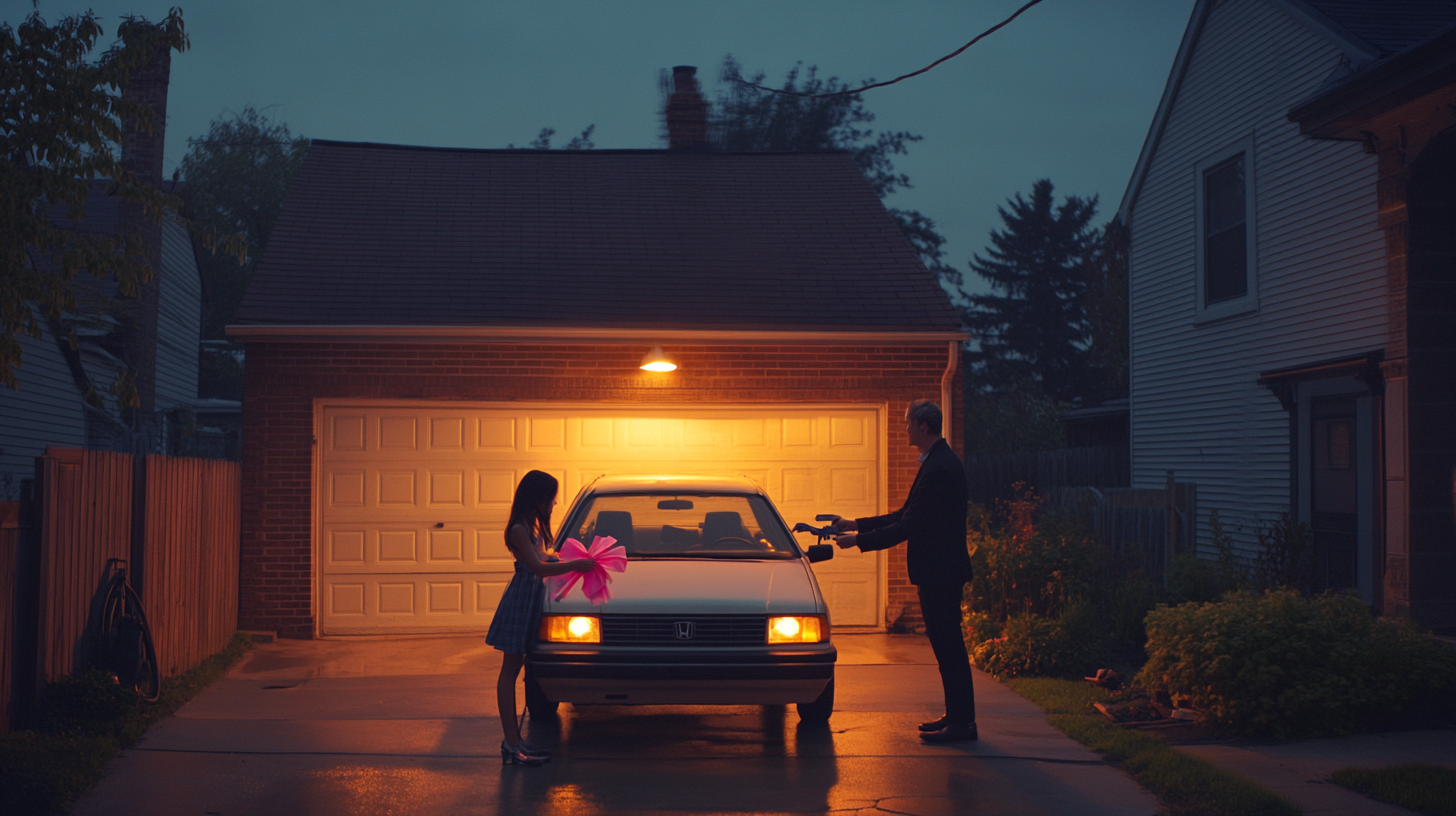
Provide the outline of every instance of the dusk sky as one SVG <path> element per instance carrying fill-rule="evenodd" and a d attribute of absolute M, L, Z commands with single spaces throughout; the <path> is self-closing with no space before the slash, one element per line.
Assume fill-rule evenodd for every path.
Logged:
<path fill-rule="evenodd" d="M 926 66 L 1012 13 L 1025 0 L 958 0 L 954 2 L 870 2 L 859 0 L 776 2 L 401 2 L 286 0 L 211 0 L 181 5 L 192 49 L 173 58 L 166 154 L 168 175 L 186 151 L 186 139 L 203 134 L 211 120 L 253 105 L 308 138 L 497 149 L 530 142 L 543 127 L 555 127 L 558 146 L 593 123 L 596 148 L 660 148 L 659 70 L 681 64 L 697 65 L 707 95 L 715 95 L 722 58 L 731 52 L 749 73 L 764 70 L 774 85 L 799 61 L 853 84 L 869 78 L 883 80 Z M 1051 178 L 1059 194 L 1100 195 L 1099 224 L 1118 208 L 1195 0 L 1046 0 L 968 51 L 923 75 L 864 95 L 877 129 L 908 131 L 925 137 L 894 163 L 915 185 L 888 198 L 888 205 L 917 209 L 935 221 L 948 239 L 948 262 L 962 271 L 1000 224 L 997 207 L 1041 178 Z M 123 13 L 161 19 L 171 4 L 152 0 L 39 0 L 38 9 L 50 21 L 91 8 L 102 18 L 109 45 Z M 0 0 L 0 20 L 15 26 L 33 9 L 30 0 Z"/>

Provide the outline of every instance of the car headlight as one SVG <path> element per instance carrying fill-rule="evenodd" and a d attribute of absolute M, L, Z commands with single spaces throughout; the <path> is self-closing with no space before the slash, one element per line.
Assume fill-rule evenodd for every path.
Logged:
<path fill-rule="evenodd" d="M 539 639 L 546 642 L 567 643 L 601 643 L 601 627 L 599 617 L 579 615 L 543 615 L 540 622 Z"/>
<path fill-rule="evenodd" d="M 808 616 L 776 616 L 768 618 L 768 644 L 790 643 L 820 643 L 827 639 L 827 628 L 823 616 L 812 615 Z"/>

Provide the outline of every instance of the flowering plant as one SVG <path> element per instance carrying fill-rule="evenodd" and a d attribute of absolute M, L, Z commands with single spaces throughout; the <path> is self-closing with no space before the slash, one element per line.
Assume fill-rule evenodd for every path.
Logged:
<path fill-rule="evenodd" d="M 575 539 L 567 539 L 559 550 L 559 558 L 564 561 L 586 558 L 594 562 L 593 568 L 586 572 L 574 571 L 549 578 L 553 600 L 562 601 L 577 582 L 581 582 L 583 594 L 596 606 L 610 600 L 610 591 L 608 587 L 612 580 L 608 572 L 624 572 L 627 564 L 627 559 L 624 547 L 617 545 L 617 540 L 611 537 L 596 536 L 589 548 Z"/>

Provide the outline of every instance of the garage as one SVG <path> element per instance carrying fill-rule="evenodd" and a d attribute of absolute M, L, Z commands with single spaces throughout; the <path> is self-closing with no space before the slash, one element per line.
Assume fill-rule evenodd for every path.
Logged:
<path fill-rule="evenodd" d="M 316 405 L 315 554 L 319 631 L 324 636 L 484 632 L 514 567 L 502 539 L 514 486 L 524 472 L 536 468 L 556 475 L 563 487 L 555 522 L 560 524 L 572 497 L 594 478 L 606 473 L 738 473 L 762 484 L 791 525 L 827 511 L 853 517 L 885 512 L 885 411 L 882 406 L 820 405 L 654 407 L 559 404 L 317 400 Z M 848 550 L 815 567 L 836 628 L 880 627 L 886 602 L 885 554 Z"/>

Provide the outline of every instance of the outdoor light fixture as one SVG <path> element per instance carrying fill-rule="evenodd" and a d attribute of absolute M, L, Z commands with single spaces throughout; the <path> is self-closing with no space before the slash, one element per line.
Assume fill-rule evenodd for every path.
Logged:
<path fill-rule="evenodd" d="M 678 365 L 664 353 L 659 345 L 654 345 L 643 359 L 640 365 L 641 370 L 656 372 L 669 372 L 677 369 Z"/>

